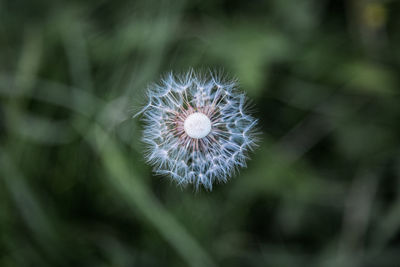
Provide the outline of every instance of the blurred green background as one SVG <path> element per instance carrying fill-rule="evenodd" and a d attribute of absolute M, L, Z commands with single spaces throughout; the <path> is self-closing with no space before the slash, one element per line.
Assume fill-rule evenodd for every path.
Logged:
<path fill-rule="evenodd" d="M 192 266 L 280 266 L 369 267 L 400 266 L 400 106 L 399 102 L 400 46 L 400 1 L 332 0 L 214 0 L 174 1 L 90 0 L 84 1 L 10 0 L 0 2 L 0 266 Z M 185 72 L 189 67 L 221 69 L 239 79 L 241 88 L 255 103 L 254 115 L 260 119 L 261 141 L 246 169 L 242 169 L 229 183 L 217 185 L 209 192 L 177 187 L 167 178 L 154 176 L 144 161 L 140 122 L 131 116 L 143 102 L 146 85 L 155 81 L 168 71 Z"/>

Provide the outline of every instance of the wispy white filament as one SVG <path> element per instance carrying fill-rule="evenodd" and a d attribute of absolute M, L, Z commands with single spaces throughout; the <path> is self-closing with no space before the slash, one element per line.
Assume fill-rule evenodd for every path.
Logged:
<path fill-rule="evenodd" d="M 190 71 L 182 76 L 175 76 L 171 73 L 158 85 L 152 85 L 147 92 L 148 102 L 141 112 L 144 124 L 143 140 L 146 145 L 146 157 L 149 163 L 153 165 L 155 174 L 170 176 L 181 185 L 194 184 L 197 189 L 201 184 L 207 189 L 211 190 L 214 182 L 226 182 L 238 167 L 245 167 L 248 152 L 256 145 L 255 130 L 257 120 L 247 113 L 245 94 L 238 92 L 234 81 L 226 81 L 215 75 L 210 74 L 208 78 L 202 77 Z"/>

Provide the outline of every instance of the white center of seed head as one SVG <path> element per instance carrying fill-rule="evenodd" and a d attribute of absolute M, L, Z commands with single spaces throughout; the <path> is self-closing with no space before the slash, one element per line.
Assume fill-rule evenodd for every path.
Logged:
<path fill-rule="evenodd" d="M 185 119 L 184 124 L 184 129 L 186 133 L 189 137 L 198 139 L 202 138 L 206 136 L 210 133 L 211 129 L 211 122 L 209 118 L 204 114 L 199 112 L 197 112 L 190 115 Z"/>

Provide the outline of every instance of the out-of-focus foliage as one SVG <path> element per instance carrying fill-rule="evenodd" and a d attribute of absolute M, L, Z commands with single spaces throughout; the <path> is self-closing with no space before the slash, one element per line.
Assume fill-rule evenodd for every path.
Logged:
<path fill-rule="evenodd" d="M 275 266 L 343 266 L 394 267 L 400 265 L 400 6 L 398 1 L 359 0 L 343 1 L 330 0 L 174 1 L 105 1 L 6 0 L 0 3 L 0 266 Z M 144 163 L 139 121 L 131 117 L 142 101 L 146 84 L 159 80 L 160 75 L 168 71 L 186 71 L 189 67 L 223 69 L 240 80 L 242 89 L 254 100 L 256 117 L 260 118 L 261 142 L 248 166 L 227 184 L 215 186 L 214 192 L 193 192 L 193 188 L 179 189 L 166 178 L 152 176 L 150 168 Z"/>

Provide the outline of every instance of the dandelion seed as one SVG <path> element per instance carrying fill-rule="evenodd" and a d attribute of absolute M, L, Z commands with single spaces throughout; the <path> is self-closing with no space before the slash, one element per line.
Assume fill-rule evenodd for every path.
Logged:
<path fill-rule="evenodd" d="M 152 85 L 147 92 L 148 102 L 140 113 L 144 123 L 143 140 L 146 145 L 146 158 L 149 163 L 154 166 L 154 172 L 159 175 L 168 175 L 180 185 L 194 184 L 196 188 L 203 186 L 210 191 L 214 182 L 226 182 L 239 167 L 245 167 L 248 152 L 256 146 L 256 128 L 257 120 L 247 113 L 246 94 L 238 92 L 234 81 L 227 81 L 216 75 L 210 74 L 207 80 L 190 70 L 186 75 L 175 76 L 171 73 L 158 85 Z"/>

